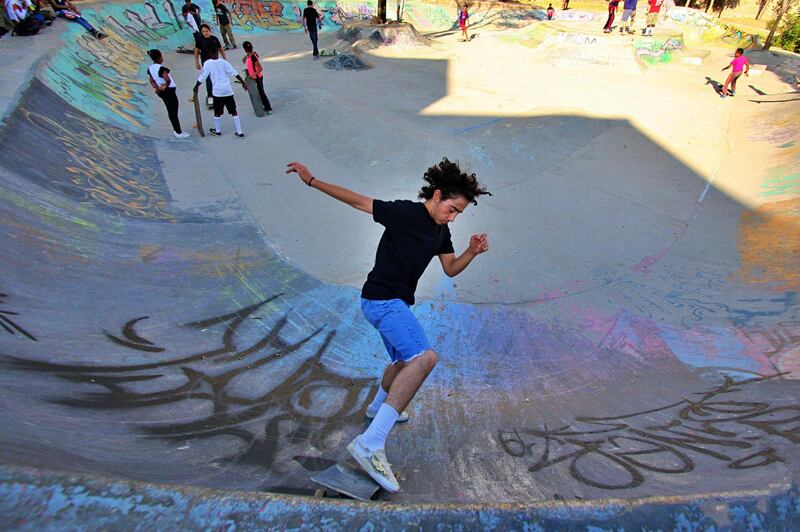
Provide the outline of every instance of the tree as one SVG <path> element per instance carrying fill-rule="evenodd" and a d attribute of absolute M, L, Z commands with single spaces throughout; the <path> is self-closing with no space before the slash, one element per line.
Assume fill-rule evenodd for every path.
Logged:
<path fill-rule="evenodd" d="M 720 18 L 723 11 L 727 8 L 736 8 L 739 4 L 741 0 L 713 0 L 713 11 L 718 12 L 718 18 Z"/>
<path fill-rule="evenodd" d="M 758 10 L 755 18 L 758 20 L 761 16 L 762 15 L 764 10 L 768 4 L 770 0 L 758 0 Z"/>
<path fill-rule="evenodd" d="M 780 0 L 780 2 L 776 8 L 776 17 L 773 23 L 768 36 L 766 40 L 762 49 L 763 51 L 767 51 L 771 47 L 774 37 L 776 31 L 784 14 L 785 14 L 789 7 L 790 0 Z"/>
<path fill-rule="evenodd" d="M 386 23 L 387 19 L 387 0 L 378 0 L 377 11 L 377 16 L 381 23 Z"/>

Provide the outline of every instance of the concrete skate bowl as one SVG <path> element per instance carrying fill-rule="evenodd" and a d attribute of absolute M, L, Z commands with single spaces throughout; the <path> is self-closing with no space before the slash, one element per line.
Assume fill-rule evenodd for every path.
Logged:
<path fill-rule="evenodd" d="M 461 277 L 441 283 L 438 272 L 423 279 L 416 311 L 442 359 L 410 408 L 412 423 L 394 429 L 387 452 L 404 489 L 373 503 L 315 498 L 311 475 L 346 457 L 345 444 L 364 427 L 363 412 L 384 363 L 383 347 L 358 310 L 358 281 L 325 278 L 321 259 L 307 259 L 290 244 L 321 231 L 308 216 L 294 233 L 253 216 L 247 193 L 220 201 L 195 195 L 193 201 L 177 201 L 176 183 L 201 175 L 171 175 L 195 160 L 208 161 L 207 138 L 169 145 L 185 156 L 178 167 L 161 164 L 166 141 L 152 136 L 151 96 L 140 70 L 147 47 L 179 45 L 183 35 L 169 4 L 110 4 L 99 14 L 111 36 L 102 46 L 70 31 L 22 90 L 0 128 L 0 257 L 1 445 L 0 523 L 6 528 L 304 528 L 628 529 L 796 529 L 800 524 L 798 474 L 800 346 L 797 128 L 800 106 L 791 96 L 764 96 L 748 106 L 757 133 L 730 133 L 731 148 L 714 179 L 701 176 L 627 121 L 557 114 L 535 117 L 421 116 L 422 133 L 391 146 L 404 171 L 417 176 L 425 145 L 441 145 L 475 161 L 495 195 L 467 211 L 452 230 L 460 243 L 475 229 L 488 230 L 494 249 Z M 243 3 L 238 29 L 254 33 L 297 29 L 294 5 Z M 752 152 L 764 162 L 749 196 L 722 187 L 743 172 L 740 158 Z M 316 222 L 345 228 L 370 222 L 331 203 L 319 202 Z M 365 175 L 396 197 L 408 197 L 420 180 L 391 184 L 396 177 L 386 170 Z M 368 15 L 369 6 L 324 4 L 327 28 L 335 30 L 335 17 Z M 374 250 L 377 235 L 340 244 L 353 265 Z M 358 150 L 339 139 L 341 149 L 320 141 L 320 157 L 335 165 Z M 627 146 L 624 172 L 603 167 L 608 145 Z M 328 104 L 304 108 L 323 128 Z M 377 142 L 394 134 L 375 121 L 371 131 Z M 271 154 L 276 172 L 297 153 Z M 280 213 L 280 190 L 262 198 Z M 417 13 L 439 13 L 440 6 L 412 5 Z M 207 165 L 215 171 L 233 162 L 219 158 Z M 481 148 L 494 138 L 508 151 Z M 520 166 L 535 164 L 535 175 L 521 173 Z"/>

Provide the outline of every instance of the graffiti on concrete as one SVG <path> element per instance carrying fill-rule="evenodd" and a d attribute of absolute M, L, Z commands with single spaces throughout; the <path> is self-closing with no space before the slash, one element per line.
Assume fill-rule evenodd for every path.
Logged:
<path fill-rule="evenodd" d="M 5 146 L 4 163 L 46 190 L 57 191 L 86 205 L 100 207 L 115 214 L 151 220 L 174 221 L 175 217 L 169 210 L 170 197 L 151 141 L 98 121 L 75 109 L 41 83 L 34 81 L 24 94 L 19 104 L 0 132 L 0 141 Z"/>
<path fill-rule="evenodd" d="M 529 472 L 534 473 L 553 467 L 563 468 L 576 481 L 587 486 L 608 490 L 631 489 L 645 484 L 649 473 L 674 475 L 693 472 L 698 459 L 712 459 L 733 470 L 747 470 L 784 462 L 784 458 L 770 442 L 770 438 L 778 438 L 795 445 L 800 443 L 797 424 L 800 419 L 800 404 L 778 406 L 765 402 L 737 400 L 736 396 L 744 387 L 781 377 L 779 374 L 736 381 L 730 377 L 714 389 L 699 393 L 699 400 L 686 399 L 661 407 L 624 415 L 603 417 L 577 417 L 574 424 L 551 428 L 544 424 L 541 428 L 519 428 L 498 431 L 497 441 L 507 455 L 525 461 Z"/>
<path fill-rule="evenodd" d="M 662 64 L 671 62 L 676 60 L 677 56 L 676 52 L 683 49 L 684 46 L 683 39 L 679 37 L 673 37 L 663 40 L 659 39 L 649 40 L 639 39 L 635 41 L 633 45 L 635 54 L 637 58 L 647 64 Z"/>
<path fill-rule="evenodd" d="M 329 448 L 328 439 L 344 425 L 361 419 L 361 409 L 368 394 L 374 392 L 375 379 L 351 379 L 332 373 L 321 361 L 335 335 L 335 331 L 324 333 L 322 327 L 300 333 L 288 314 L 271 315 L 267 308 L 282 296 L 277 294 L 263 301 L 220 315 L 187 323 L 181 326 L 197 333 L 211 331 L 218 339 L 218 347 L 166 357 L 160 360 L 127 365 L 61 364 L 5 357 L 14 368 L 54 375 L 69 382 L 92 386 L 94 390 L 61 396 L 52 402 L 78 408 L 106 411 L 172 407 L 186 413 L 172 416 L 175 421 L 163 423 L 142 422 L 138 429 L 148 436 L 175 442 L 218 438 L 237 439 L 241 444 L 226 447 L 236 449 L 218 460 L 271 467 L 281 452 L 281 464 L 312 448 L 321 449 Z M 113 344 L 137 352 L 169 355 L 172 350 L 152 342 L 136 329 L 150 318 L 143 316 L 125 322 L 118 334 L 104 333 Z M 255 338 L 242 333 L 243 326 L 250 323 L 264 325 Z M 207 404 L 199 418 L 196 408 L 198 401 Z M 278 367 L 280 362 L 293 362 L 294 368 Z M 278 380 L 276 372 L 283 373 Z"/>
<path fill-rule="evenodd" d="M 16 335 L 17 333 L 33 341 L 37 341 L 37 338 L 17 323 L 11 318 L 18 316 L 18 313 L 10 310 L 6 307 L 7 303 L 3 300 L 8 297 L 8 294 L 0 292 L 0 330 L 3 330 L 12 335 Z"/>

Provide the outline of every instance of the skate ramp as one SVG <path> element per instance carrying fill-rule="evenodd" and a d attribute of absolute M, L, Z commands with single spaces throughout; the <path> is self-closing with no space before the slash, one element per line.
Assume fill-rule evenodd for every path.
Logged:
<path fill-rule="evenodd" d="M 731 149 L 707 156 L 720 161 L 717 175 L 703 175 L 630 121 L 557 111 L 538 115 L 435 113 L 448 94 L 446 65 L 430 61 L 396 65 L 400 77 L 420 70 L 441 81 L 437 89 L 425 87 L 414 112 L 396 111 L 390 128 L 365 101 L 363 122 L 348 128 L 316 89 L 278 89 L 296 129 L 283 131 L 301 152 L 278 153 L 264 141 L 266 161 L 237 181 L 223 170 L 241 160 L 233 143 L 226 155 L 197 138 L 178 144 L 153 135 L 152 101 L 139 69 L 147 47 L 179 45 L 182 35 L 168 8 L 115 3 L 100 14 L 111 30 L 106 48 L 68 32 L 64 46 L 44 61 L 21 91 L 0 130 L 0 234 L 3 270 L 0 301 L 2 522 L 8 526 L 131 525 L 147 520 L 198 528 L 237 524 L 256 527 L 404 525 L 498 528 L 677 527 L 684 525 L 743 528 L 752 523 L 789 528 L 797 524 L 799 374 L 797 142 L 798 102 L 770 96 L 737 109 L 734 119 L 759 126 L 729 131 Z M 378 235 L 366 219 L 307 194 L 290 178 L 258 189 L 265 176 L 306 152 L 335 169 L 372 167 L 372 156 L 394 154 L 398 167 L 379 166 L 345 184 L 403 198 L 416 190 L 420 180 L 397 178 L 431 159 L 426 144 L 468 160 L 496 193 L 465 213 L 455 237 L 486 228 L 494 248 L 462 277 L 443 281 L 437 271 L 427 272 L 415 310 L 442 359 L 410 408 L 413 421 L 394 430 L 388 454 L 404 490 L 372 505 L 314 499 L 310 476 L 346 456 L 345 446 L 364 426 L 363 412 L 385 362 L 380 341 L 358 311 L 359 286 Z M 251 25 L 253 33 L 297 29 L 274 5 Z M 375 144 L 350 144 L 367 121 Z M 325 137 L 312 128 L 340 122 L 343 134 Z M 338 247 L 350 269 L 320 255 Z M 336 6 L 330 17 L 366 11 L 358 6 Z M 763 160 L 761 175 L 750 175 L 747 158 Z M 607 146 L 626 147 L 623 158 L 609 160 Z"/>

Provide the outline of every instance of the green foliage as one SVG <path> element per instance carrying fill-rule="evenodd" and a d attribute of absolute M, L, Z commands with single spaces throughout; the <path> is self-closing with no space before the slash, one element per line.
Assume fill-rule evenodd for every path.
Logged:
<path fill-rule="evenodd" d="M 787 13 L 785 16 L 781 25 L 781 30 L 780 35 L 776 40 L 778 45 L 783 49 L 796 52 L 800 52 L 800 13 Z"/>

